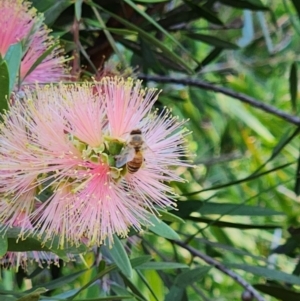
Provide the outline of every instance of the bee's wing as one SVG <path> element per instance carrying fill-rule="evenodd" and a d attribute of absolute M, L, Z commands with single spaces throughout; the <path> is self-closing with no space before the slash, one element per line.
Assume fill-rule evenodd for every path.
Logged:
<path fill-rule="evenodd" d="M 132 161 L 135 155 L 135 151 L 134 148 L 130 148 L 126 147 L 128 148 L 123 149 L 119 155 L 117 156 L 116 157 L 116 167 L 119 168 L 126 164 L 127 162 Z"/>

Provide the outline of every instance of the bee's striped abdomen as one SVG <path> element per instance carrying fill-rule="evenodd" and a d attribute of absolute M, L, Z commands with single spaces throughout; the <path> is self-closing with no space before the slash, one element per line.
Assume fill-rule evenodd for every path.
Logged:
<path fill-rule="evenodd" d="M 143 157 L 142 152 L 138 151 L 137 151 L 135 155 L 135 156 L 132 161 L 127 162 L 127 168 L 128 172 L 132 174 L 133 173 L 137 172 L 140 168 L 143 162 Z"/>

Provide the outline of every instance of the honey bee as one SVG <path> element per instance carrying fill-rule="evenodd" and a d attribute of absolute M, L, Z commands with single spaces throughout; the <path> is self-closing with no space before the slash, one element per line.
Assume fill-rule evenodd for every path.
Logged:
<path fill-rule="evenodd" d="M 144 147 L 144 141 L 142 135 L 142 133 L 140 129 L 135 129 L 130 132 L 130 138 L 129 140 L 124 148 L 118 156 L 116 156 L 116 167 L 119 168 L 126 164 L 128 172 L 132 174 L 138 171 L 142 165 L 144 159 L 142 151 Z"/>

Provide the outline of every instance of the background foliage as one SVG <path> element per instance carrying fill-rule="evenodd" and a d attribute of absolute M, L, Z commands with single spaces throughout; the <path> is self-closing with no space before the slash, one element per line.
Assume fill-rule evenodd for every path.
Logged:
<path fill-rule="evenodd" d="M 119 70 L 126 73 L 131 65 L 137 78 L 143 79 L 146 86 L 154 86 L 162 90 L 157 107 L 169 106 L 180 119 L 189 119 L 187 126 L 192 132 L 188 139 L 196 168 L 177 170 L 189 182 L 182 184 L 172 184 L 179 194 L 178 209 L 162 217 L 171 228 L 159 223 L 141 234 L 131 236 L 126 242 L 117 240 L 112 249 L 104 246 L 82 255 L 80 259 L 46 269 L 32 267 L 27 271 L 2 270 L 1 300 L 167 300 L 278 300 L 293 301 L 300 300 L 299 227 L 300 195 L 299 117 L 298 66 L 300 46 L 300 5 L 298 1 L 222 0 L 216 1 L 186 0 L 182 1 L 140 0 L 109 1 L 33 0 L 33 5 L 45 15 L 46 24 L 53 29 L 53 36 L 59 36 L 68 54 L 75 59 L 69 61 L 74 76 L 83 79 L 101 69 L 107 61 L 117 62 Z M 10 74 L 6 64 L 0 64 L 0 72 L 3 78 L 0 96 L 6 93 L 4 81 Z M 12 238 L 17 235 L 12 230 L 7 237 Z M 18 248 L 9 244 L 9 249 Z M 65 258 L 61 249 L 60 257 Z M 26 245 L 34 245 L 32 240 Z"/>

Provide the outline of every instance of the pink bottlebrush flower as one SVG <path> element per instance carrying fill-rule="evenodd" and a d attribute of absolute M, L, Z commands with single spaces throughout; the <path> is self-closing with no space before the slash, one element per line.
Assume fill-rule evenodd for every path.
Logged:
<path fill-rule="evenodd" d="M 33 227 L 29 232 L 39 233 L 47 241 L 52 240 L 53 235 L 60 235 L 60 247 L 83 242 L 90 246 L 103 244 L 108 240 L 111 244 L 114 234 L 125 238 L 131 227 L 138 231 L 144 226 L 150 225 L 149 216 L 156 213 L 155 205 L 163 208 L 175 205 L 171 188 L 166 183 L 172 181 L 182 181 L 172 167 L 189 165 L 180 158 L 186 151 L 183 142 L 186 133 L 182 126 L 184 122 L 179 122 L 166 109 L 159 114 L 151 109 L 158 95 L 154 89 L 146 90 L 142 89 L 140 80 L 135 82 L 131 79 L 113 78 L 105 78 L 99 83 L 36 87 L 36 91 L 25 90 L 25 101 L 17 102 L 4 117 L 4 122 L 0 130 L 0 194 L 5 195 L 10 194 L 13 204 L 19 203 L 19 194 L 14 195 L 13 191 L 27 192 L 35 187 L 37 193 L 34 198 L 35 206 L 31 206 L 30 221 Z M 140 149 L 132 149 L 132 130 L 140 132 Z M 137 152 L 141 163 L 133 172 L 130 167 Z M 120 161 L 124 162 L 119 166 Z"/>
<path fill-rule="evenodd" d="M 20 69 L 20 80 L 21 84 L 33 84 L 36 82 L 42 83 L 55 82 L 68 78 L 67 72 L 65 66 L 65 59 L 62 54 L 62 49 L 58 46 L 52 46 L 58 42 L 48 35 L 50 31 L 43 23 L 43 18 L 41 14 L 37 14 L 35 9 L 30 8 L 30 3 L 25 0 L 0 0 L 0 53 L 3 58 L 5 56 L 10 46 L 14 44 L 22 41 L 23 51 Z M 45 57 L 36 68 L 29 72 L 32 67 L 41 56 L 52 47 L 53 48 Z"/>

